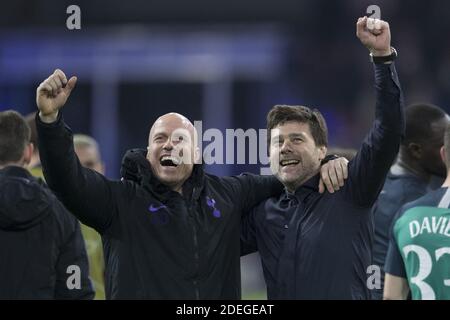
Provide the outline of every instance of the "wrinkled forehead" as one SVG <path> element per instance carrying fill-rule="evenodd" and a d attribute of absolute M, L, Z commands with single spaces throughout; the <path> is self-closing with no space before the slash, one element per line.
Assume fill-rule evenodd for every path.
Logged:
<path fill-rule="evenodd" d="M 278 125 L 272 129 L 271 130 L 271 137 L 282 136 L 288 136 L 294 134 L 303 134 L 301 135 L 311 136 L 311 132 L 309 124 L 305 122 L 293 121 L 288 121 L 290 122 L 285 122 Z"/>

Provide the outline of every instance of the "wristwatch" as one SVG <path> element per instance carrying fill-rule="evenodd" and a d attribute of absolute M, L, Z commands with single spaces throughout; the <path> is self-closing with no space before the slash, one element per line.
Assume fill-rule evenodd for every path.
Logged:
<path fill-rule="evenodd" d="M 370 61 L 376 64 L 380 64 L 390 62 L 392 62 L 396 59 L 398 55 L 396 49 L 393 47 L 391 47 L 392 54 L 385 56 L 374 56 L 372 55 L 374 54 L 370 53 Z"/>
<path fill-rule="evenodd" d="M 326 155 L 324 159 L 321 160 L 321 165 L 326 164 L 328 161 L 338 159 L 339 157 L 338 155 L 332 154 L 328 154 L 330 155 Z"/>

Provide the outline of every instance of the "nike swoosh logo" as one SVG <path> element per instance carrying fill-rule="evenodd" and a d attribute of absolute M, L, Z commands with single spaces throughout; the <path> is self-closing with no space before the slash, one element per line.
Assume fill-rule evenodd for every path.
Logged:
<path fill-rule="evenodd" d="M 166 206 L 164 205 L 162 205 L 158 207 L 154 207 L 154 206 L 152 203 L 149 208 L 149 211 L 152 212 L 156 212 L 161 209 L 166 208 Z"/>

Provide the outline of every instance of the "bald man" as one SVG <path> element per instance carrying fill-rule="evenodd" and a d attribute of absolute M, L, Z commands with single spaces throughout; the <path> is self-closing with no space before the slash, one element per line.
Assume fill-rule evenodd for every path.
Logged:
<path fill-rule="evenodd" d="M 40 140 L 40 151 L 45 177 L 49 185 L 72 213 L 81 221 L 97 230 L 102 236 L 106 265 L 105 275 L 106 295 L 107 299 L 240 299 L 240 220 L 242 215 L 264 199 L 280 193 L 283 187 L 275 178 L 252 175 L 243 175 L 236 177 L 217 177 L 204 173 L 201 164 L 195 129 L 191 122 L 180 114 L 170 113 L 159 117 L 150 130 L 147 150 L 134 150 L 128 153 L 123 164 L 125 180 L 111 181 L 95 171 L 82 167 L 74 151 L 71 131 L 65 124 L 60 110 L 66 102 L 77 80 L 75 76 L 68 80 L 61 70 L 56 71 L 37 88 L 37 104 L 40 112 L 36 118 L 37 128 Z"/>

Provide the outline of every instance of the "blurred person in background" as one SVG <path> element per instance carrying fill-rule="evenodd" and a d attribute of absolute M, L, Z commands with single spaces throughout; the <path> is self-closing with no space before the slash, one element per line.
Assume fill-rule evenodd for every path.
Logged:
<path fill-rule="evenodd" d="M 104 261 L 102 244 L 100 235 L 93 229 L 81 223 L 81 230 L 86 246 L 89 262 L 89 273 L 94 287 L 96 300 L 105 300 L 104 277 Z M 100 153 L 97 142 L 92 138 L 86 135 L 76 134 L 74 138 L 75 151 L 79 157 L 81 165 L 104 174 L 104 165 L 101 159 Z M 39 141 L 36 129 L 36 121 L 35 123 L 36 111 L 25 116 L 26 121 L 30 128 L 31 134 L 30 141 L 35 146 L 29 163 L 27 167 L 33 176 L 39 178 L 44 178 L 39 153 Z"/>
<path fill-rule="evenodd" d="M 42 181 L 33 177 L 26 169 L 33 155 L 33 145 L 30 141 L 30 129 L 22 116 L 14 111 L 0 112 L 0 299 L 93 299 L 94 293 L 88 274 L 88 260 L 78 221 L 69 213 Z"/>
<path fill-rule="evenodd" d="M 96 300 L 105 300 L 104 275 L 104 257 L 101 237 L 95 230 L 85 224 L 81 224 L 81 231 L 86 244 L 86 248 L 89 260 L 90 276 L 94 286 Z M 98 144 L 95 139 L 87 135 L 81 134 L 75 134 L 73 139 L 75 152 L 82 166 L 95 171 L 101 174 L 105 175 L 105 167 L 102 161 Z"/>
<path fill-rule="evenodd" d="M 386 258 L 385 273 L 384 299 L 406 299 L 410 291 L 413 300 L 450 300 L 450 188 L 450 126 L 447 125 L 445 136 L 445 145 L 440 150 L 441 158 L 446 166 L 447 176 L 441 188 L 430 192 L 418 199 L 403 206 L 395 216 L 390 236 L 389 246 Z"/>
<path fill-rule="evenodd" d="M 380 267 L 381 277 L 381 289 L 373 289 L 372 293 L 373 299 L 383 299 L 384 266 L 389 243 L 390 235 L 393 219 L 401 207 L 407 203 L 417 199 L 430 191 L 440 187 L 445 178 L 446 170 L 445 165 L 441 158 L 440 151 L 444 144 L 444 135 L 449 119 L 448 115 L 440 108 L 434 105 L 421 103 L 408 106 L 405 110 L 405 137 L 402 141 L 397 160 L 390 169 L 384 186 L 373 208 L 373 212 L 375 224 L 375 233 L 373 253 L 373 264 Z M 436 179 L 441 183 L 436 185 Z"/>
<path fill-rule="evenodd" d="M 30 142 L 32 143 L 34 147 L 32 155 L 29 163 L 26 168 L 31 172 L 31 174 L 35 177 L 44 179 L 39 153 L 39 143 L 36 128 L 35 120 L 36 112 L 31 113 L 26 115 L 25 119 L 30 129 L 31 134 L 30 138 Z"/>

